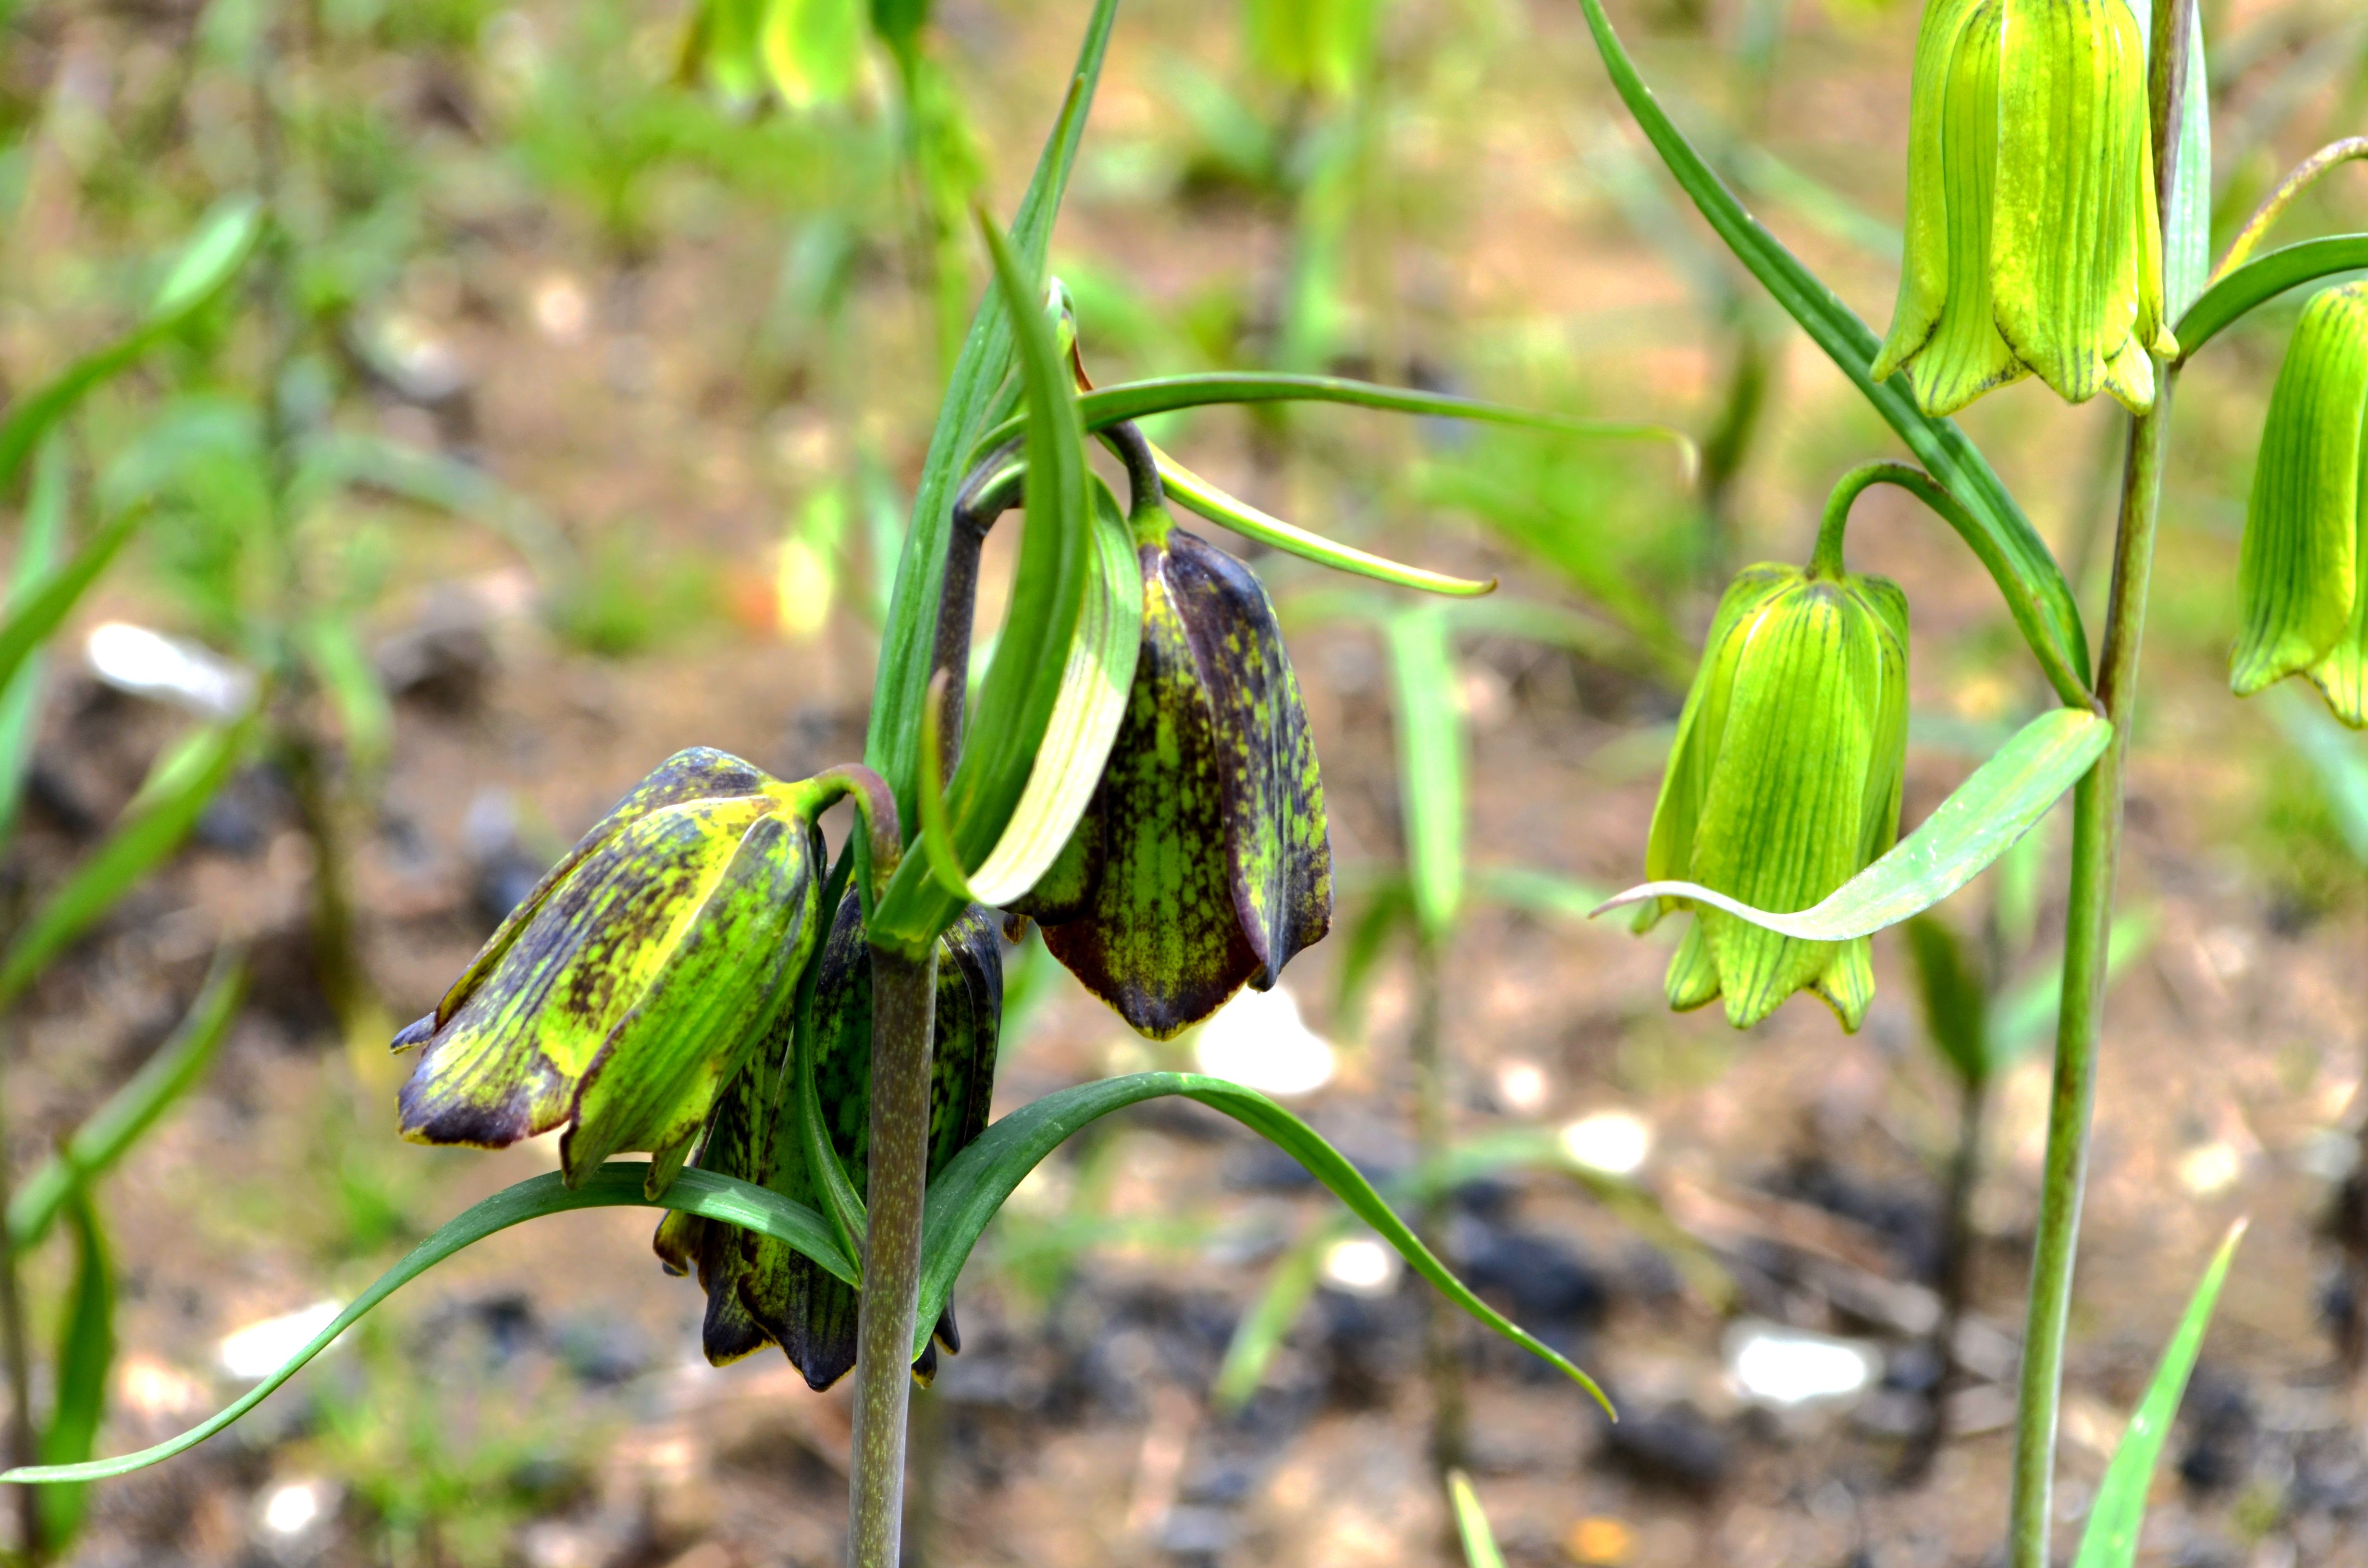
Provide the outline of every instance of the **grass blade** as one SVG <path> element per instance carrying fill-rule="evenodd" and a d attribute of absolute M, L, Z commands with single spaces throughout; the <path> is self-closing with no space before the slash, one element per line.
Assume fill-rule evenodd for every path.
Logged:
<path fill-rule="evenodd" d="M 1642 883 L 1604 903 L 1597 914 L 1658 897 L 1684 898 L 1709 904 L 1766 929 L 1807 941 L 1837 941 L 1871 934 L 1917 915 L 1956 891 L 2006 851 L 2092 766 L 2112 738 L 2112 722 L 2083 709 L 2056 709 L 2034 720 L 1954 790 L 1915 832 L 1813 908 L 1796 913 L 1761 911 L 1695 882 L 1672 881 Z"/>
<path fill-rule="evenodd" d="M 74 555 L 10 597 L 10 610 L 5 624 L 0 624 L 0 688 L 10 687 L 24 665 L 45 643 L 108 566 L 144 517 L 144 511 L 133 509 L 101 528 Z"/>
<path fill-rule="evenodd" d="M 1985 457 L 1952 421 L 1927 416 L 1913 404 L 1901 376 L 1878 385 L 1867 374 L 1880 346 L 1875 334 L 1745 210 L 1657 104 L 1619 40 L 1599 0 L 1579 0 L 1613 86 L 1679 184 L 1725 244 L 1851 381 L 1917 456 L 1922 466 L 1971 512 L 2018 585 L 2010 599 L 2027 598 L 2037 608 L 2066 662 L 2084 677 L 2089 666 L 2086 637 L 2074 597 L 2050 552 Z"/>
<path fill-rule="evenodd" d="M 644 1206 L 682 1211 L 739 1226 L 782 1242 L 849 1285 L 859 1283 L 855 1267 L 841 1255 L 826 1221 L 806 1206 L 746 1182 L 695 1168 L 683 1169 L 663 1195 L 654 1199 L 643 1195 L 646 1163 L 609 1161 L 571 1192 L 556 1172 L 520 1182 L 471 1207 L 418 1244 L 309 1341 L 247 1393 L 203 1423 L 164 1442 L 122 1457 L 72 1464 L 23 1467 L 0 1473 L 0 1483 L 41 1483 L 101 1480 L 133 1472 L 182 1453 L 225 1429 L 255 1408 L 349 1327 L 404 1284 L 475 1242 L 530 1219 L 583 1209 Z"/>
<path fill-rule="evenodd" d="M 1452 1469 L 1448 1475 L 1452 1506 L 1467 1568 L 1505 1568 L 1505 1562 L 1467 1474 L 1462 1469 Z"/>
<path fill-rule="evenodd" d="M 1440 606 L 1417 606 L 1390 618 L 1385 628 L 1396 699 L 1398 768 L 1409 883 L 1417 916 L 1426 937 L 1436 943 L 1452 931 L 1462 903 L 1464 880 L 1465 738 L 1447 619 Z"/>
<path fill-rule="evenodd" d="M 2152 1477 L 2205 1335 L 2215 1303 L 2248 1221 L 2240 1220 L 2232 1227 L 2203 1274 L 2107 1468 L 2084 1530 L 2073 1568 L 2129 1568 L 2134 1562 Z"/>
<path fill-rule="evenodd" d="M 1283 1255 L 1269 1273 L 1266 1286 L 1237 1325 L 1212 1388 L 1211 1399 L 1220 1411 L 1236 1411 L 1256 1393 L 1272 1357 L 1289 1335 L 1314 1293 L 1325 1249 L 1339 1235 L 1341 1228 L 1337 1222 L 1316 1226 L 1311 1234 Z"/>
<path fill-rule="evenodd" d="M 205 984 L 175 1030 L 131 1078 L 75 1131 L 60 1150 L 18 1186 L 8 1204 L 6 1225 L 7 1245 L 19 1252 L 40 1244 L 67 1199 L 111 1167 L 209 1068 L 245 997 L 246 973 L 243 952 L 219 951 Z"/>
<path fill-rule="evenodd" d="M 52 570 L 63 543 L 69 506 L 67 453 L 61 438 L 53 437 L 41 445 L 21 523 L 6 608 L 11 615 L 28 602 Z M 13 673 L 0 684 L 0 846 L 14 834 L 39 719 L 42 662 L 38 646 L 20 658 Z"/>
<path fill-rule="evenodd" d="M 949 382 L 915 495 L 911 525 L 900 554 L 879 660 L 864 758 L 895 790 L 902 822 L 914 823 L 919 706 L 926 699 L 954 490 L 961 482 L 976 427 L 991 415 L 997 392 L 1014 364 L 1013 318 L 990 287 L 974 315 Z M 1042 272 L 1053 223 L 1070 176 L 1107 49 L 1118 0 L 1098 0 L 1087 26 L 1064 103 L 1010 226 L 1008 244 L 1021 273 L 1033 277 Z"/>
<path fill-rule="evenodd" d="M 1221 1079 L 1181 1073 L 1144 1073 L 1088 1083 L 1045 1096 L 994 1123 L 931 1182 L 928 1189 L 916 1357 L 984 1228 L 1022 1179 L 1067 1138 L 1106 1113 L 1166 1095 L 1187 1096 L 1233 1118 L 1292 1155 L 1455 1304 L 1499 1335 L 1563 1371 L 1611 1412 L 1609 1399 L 1578 1367 L 1487 1306 L 1436 1258 L 1349 1161 L 1303 1121 L 1263 1095 Z"/>
<path fill-rule="evenodd" d="M 86 1190 L 76 1190 L 69 1207 L 75 1244 L 75 1269 L 55 1365 L 56 1392 L 49 1422 L 40 1436 L 39 1453 L 43 1465 L 73 1465 L 89 1460 L 104 1414 L 107 1386 L 117 1349 L 114 1324 L 116 1293 L 114 1270 L 94 1206 Z M 45 1487 L 39 1499 L 44 1550 L 58 1552 L 78 1532 L 86 1508 L 87 1483 L 70 1483 Z"/>
<path fill-rule="evenodd" d="M 206 806 L 241 760 L 256 727 L 251 717 L 232 724 L 201 730 L 162 761 L 111 835 L 48 897 L 0 955 L 0 1007 L 17 997 L 52 958 L 100 919 L 120 897 L 178 847 Z"/>
<path fill-rule="evenodd" d="M 1467 579 L 1405 565 L 1327 539 L 1268 514 L 1201 478 L 1154 445 L 1152 449 L 1167 498 L 1207 519 L 1277 549 L 1335 570 L 1404 587 L 1452 597 L 1489 595 L 1497 585 L 1496 579 Z"/>

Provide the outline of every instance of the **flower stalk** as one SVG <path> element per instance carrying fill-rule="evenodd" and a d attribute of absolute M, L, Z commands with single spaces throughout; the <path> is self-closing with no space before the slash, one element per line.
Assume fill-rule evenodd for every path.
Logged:
<path fill-rule="evenodd" d="M 2148 412 L 2133 416 L 2124 466 L 2105 634 L 2094 690 L 2113 732 L 2109 746 L 2076 789 L 2065 961 L 2040 1210 L 2035 1235 L 2017 1411 L 2009 1533 L 2009 1568 L 2047 1568 L 2054 1463 L 2073 1272 L 2087 1168 L 2112 916 L 2123 810 L 2126 760 L 2155 544 L 2177 368 L 2157 363 L 2158 395 Z M 2183 150 L 2174 107 L 2182 100 L 2194 0 L 2155 0 L 2149 79 L 2158 211 L 2169 213 Z"/>

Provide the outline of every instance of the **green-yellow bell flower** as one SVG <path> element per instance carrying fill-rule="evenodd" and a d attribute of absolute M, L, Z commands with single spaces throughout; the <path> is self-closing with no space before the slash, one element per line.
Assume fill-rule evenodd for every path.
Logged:
<path fill-rule="evenodd" d="M 1993 388 L 2035 374 L 2073 403 L 2105 391 L 2135 413 L 2151 408 L 2156 386 L 2150 356 L 2178 352 L 2164 319 L 2161 251 L 2146 85 L 2148 64 L 2129 0 L 1929 0 L 1918 42 L 1913 74 L 1905 264 L 1893 324 L 1870 372 L 1878 382 L 1905 369 L 1913 397 L 1928 415 L 1950 415 Z"/>
<path fill-rule="evenodd" d="M 2242 541 L 2238 582 L 2243 628 L 2231 657 L 2231 688 L 2246 697 L 2289 675 L 2302 673 L 2321 689 L 2334 713 L 2353 729 L 2368 725 L 2368 596 L 2358 578 L 2368 559 L 2361 544 L 2364 414 L 2368 415 L 2368 285 L 2351 284 L 2323 290 L 2306 306 L 2289 346 L 2267 415 Z"/>
<path fill-rule="evenodd" d="M 496 1148 L 561 1127 L 562 1174 L 572 1187 L 615 1153 L 647 1150 L 655 1155 L 645 1186 L 654 1197 L 672 1182 L 714 1103 L 780 1008 L 817 941 L 822 842 L 812 818 L 821 801 L 813 784 L 785 784 L 723 753 L 702 748 L 677 754 L 606 815 L 500 926 L 437 1009 L 398 1034 L 395 1048 L 425 1047 L 399 1100 L 402 1134 L 416 1142 Z"/>
<path fill-rule="evenodd" d="M 1767 563 L 1745 570 L 1723 597 L 1685 707 L 1653 819 L 1645 860 L 1648 879 L 1691 881 L 1760 909 L 1790 914 L 1814 905 L 1888 849 L 1897 835 L 1906 743 L 1907 614 L 1904 595 L 1887 579 L 1845 574 L 1837 562 L 1804 570 Z M 1813 989 L 1854 1033 L 1874 990 L 1868 939 L 1816 943 L 1777 935 L 1714 908 L 1700 907 L 1665 977 L 1669 1004 L 1685 1011 L 1724 995 L 1728 1020 L 1739 1028 L 1760 1022 L 1796 990 Z M 1640 930 L 1683 902 L 1666 898 L 1644 907 Z"/>

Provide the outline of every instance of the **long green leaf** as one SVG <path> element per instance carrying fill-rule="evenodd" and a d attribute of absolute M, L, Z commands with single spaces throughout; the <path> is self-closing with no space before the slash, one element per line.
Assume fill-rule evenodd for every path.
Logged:
<path fill-rule="evenodd" d="M 2112 735 L 2111 722 L 2084 710 L 2058 709 L 2036 718 L 1953 791 L 1914 833 L 1813 908 L 1796 913 L 1761 911 L 1695 882 L 1675 881 L 1649 882 L 1629 889 L 1600 906 L 1599 913 L 1658 897 L 1684 898 L 1711 905 L 1766 929 L 1804 940 L 1837 941 L 1872 934 L 1928 909 L 1970 881 L 2020 838 L 2100 756 Z"/>
<path fill-rule="evenodd" d="M 260 225 L 260 206 L 251 198 L 238 197 L 219 203 L 180 253 L 141 324 L 125 335 L 74 362 L 60 375 L 14 403 L 0 422 L 0 494 L 12 483 L 45 434 L 95 388 L 117 374 L 183 326 L 230 281 L 253 248 Z"/>
<path fill-rule="evenodd" d="M 920 705 L 926 700 L 947 549 L 951 506 L 977 426 L 992 415 L 997 392 L 1013 365 L 1012 321 L 992 286 L 974 314 L 943 399 L 916 493 L 911 524 L 900 555 L 882 643 L 864 759 L 894 787 L 903 823 L 914 824 Z M 1063 107 L 1008 231 L 1010 246 L 1022 274 L 1033 277 L 1043 269 L 1052 227 L 1070 175 L 1105 55 L 1118 0 L 1096 0 Z"/>
<path fill-rule="evenodd" d="M 1340 1236 L 1344 1225 L 1337 1222 L 1319 1225 L 1283 1255 L 1269 1273 L 1266 1285 L 1236 1327 L 1210 1392 L 1212 1403 L 1222 1411 L 1236 1411 L 1256 1393 L 1270 1360 L 1289 1335 L 1316 1288 L 1325 1249 Z"/>
<path fill-rule="evenodd" d="M 2349 234 L 2305 241 L 2259 256 L 2209 287 L 2180 318 L 2175 329 L 2182 364 L 2192 358 L 2203 346 L 2251 311 L 2300 286 L 2340 274 L 2368 268 L 2368 234 Z"/>
<path fill-rule="evenodd" d="M 178 847 L 206 806 L 242 759 L 257 722 L 252 718 L 202 731 L 162 763 L 111 835 L 46 899 L 0 955 L 0 1007 L 17 997 L 51 960 L 99 919 L 128 890 Z"/>
<path fill-rule="evenodd" d="M 2233 1226 L 2205 1270 L 2107 1468 L 2083 1533 L 2073 1568 L 2128 1568 L 2134 1563 L 2152 1477 L 2199 1352 L 2217 1299 L 2248 1222 L 2242 1219 Z"/>
<path fill-rule="evenodd" d="M 1690 479 L 1698 458 L 1691 437 L 1673 426 L 1655 422 L 1602 420 L 1548 414 L 1475 399 L 1386 386 L 1350 379 L 1277 372 L 1203 372 L 1112 384 L 1083 393 L 1077 398 L 1078 415 L 1087 432 L 1162 413 L 1211 405 L 1305 401 L 1333 403 L 1403 414 L 1459 418 L 1595 438 L 1662 440 L 1675 447 Z M 1016 415 L 986 431 L 972 444 L 974 462 L 1017 434 L 1023 421 Z"/>
<path fill-rule="evenodd" d="M 2279 684 L 2261 695 L 2275 722 L 2311 767 L 2346 845 L 2357 859 L 2368 865 L 2368 751 L 2364 753 L 2360 737 L 2338 722 L 2320 703 L 2305 697 L 2286 684 Z"/>
<path fill-rule="evenodd" d="M 203 988 L 174 1031 L 132 1076 L 74 1132 L 64 1144 L 16 1189 L 8 1203 L 6 1220 L 6 1244 L 20 1252 L 39 1244 L 73 1192 L 86 1187 L 117 1162 L 207 1070 L 236 1017 L 245 994 L 246 976 L 244 954 L 228 949 L 218 954 Z"/>
<path fill-rule="evenodd" d="M 945 792 L 945 807 L 957 864 L 978 865 L 993 856 L 1027 792 L 1061 698 L 1089 584 L 1099 566 L 1083 439 L 1074 414 L 1074 388 L 1041 310 L 1042 278 L 1025 274 L 1001 237 L 983 224 L 1007 311 L 1019 325 L 1016 336 L 1029 419 L 1024 529 L 1007 612 L 981 691 L 968 742 Z M 866 926 L 869 938 L 923 953 L 968 903 L 933 871 L 930 855 L 911 855 L 900 865 Z"/>
<path fill-rule="evenodd" d="M 1614 88 L 1681 187 L 1725 244 L 1849 378 L 1935 478 L 1975 517 L 2017 585 L 2009 598 L 2036 606 L 2066 661 L 2085 678 L 2089 666 L 2086 636 L 2073 595 L 2048 550 L 1986 459 L 1952 421 L 1927 416 L 1914 406 L 1902 376 L 1878 385 L 1867 374 L 1880 346 L 1875 334 L 1745 210 L 1663 111 L 1636 71 L 1598 0 L 1580 1 Z"/>
<path fill-rule="evenodd" d="M 1408 874 L 1416 914 L 1425 936 L 1435 943 L 1452 931 L 1463 899 L 1466 736 L 1460 709 L 1448 622 L 1440 606 L 1418 605 L 1392 617 L 1385 624 L 1395 692 L 1399 786 Z"/>
<path fill-rule="evenodd" d="M 69 506 L 68 455 L 62 437 L 53 434 L 40 448 L 21 523 L 6 606 L 11 615 L 31 599 L 53 569 L 63 541 Z M 12 836 L 19 812 L 40 713 L 42 659 L 37 648 L 20 658 L 14 672 L 0 686 L 0 846 Z"/>
<path fill-rule="evenodd" d="M 1110 1111 L 1166 1095 L 1189 1097 L 1230 1116 L 1292 1155 L 1455 1304 L 1496 1333 L 1545 1360 L 1586 1389 L 1610 1413 L 1610 1401 L 1586 1372 L 1486 1305 L 1437 1259 L 1350 1163 L 1304 1122 L 1263 1095 L 1221 1079 L 1181 1073 L 1146 1073 L 1088 1083 L 1045 1096 L 994 1123 L 930 1183 L 927 1202 L 917 1355 L 984 1228 L 1027 1174 L 1075 1132 Z"/>
<path fill-rule="evenodd" d="M 199 1426 L 162 1443 L 119 1458 L 66 1465 L 25 1467 L 0 1473 L 0 1483 L 29 1483 L 104 1480 L 135 1471 L 176 1456 L 225 1429 L 253 1409 L 352 1325 L 402 1286 L 467 1246 L 505 1229 L 541 1216 L 591 1208 L 651 1207 L 677 1210 L 735 1225 L 784 1243 L 850 1286 L 860 1282 L 856 1268 L 841 1254 L 826 1221 L 811 1209 L 764 1188 L 712 1172 L 689 1167 L 655 1200 L 643 1193 L 648 1166 L 643 1162 L 608 1162 L 589 1176 L 580 1188 L 570 1191 L 556 1172 L 531 1178 L 485 1199 L 438 1229 L 384 1273 L 307 1343 L 246 1394 Z"/>
<path fill-rule="evenodd" d="M 1467 1568 L 1505 1568 L 1505 1561 L 1467 1474 L 1462 1469 L 1452 1469 L 1448 1475 L 1452 1506 Z"/>
<path fill-rule="evenodd" d="M 1338 542 L 1278 518 L 1204 480 L 1153 444 L 1152 449 L 1167 498 L 1201 517 L 1272 547 L 1332 569 L 1395 585 L 1452 597 L 1490 595 L 1497 580 L 1467 579 L 1406 565 Z"/>
<path fill-rule="evenodd" d="M 24 589 L 21 598 L 12 591 L 6 622 L 0 625 L 0 687 L 6 687 L 64 620 L 145 517 L 144 508 L 128 511 L 101 528 L 69 559 Z"/>
<path fill-rule="evenodd" d="M 104 1414 L 107 1388 L 117 1348 L 114 1322 L 116 1294 L 114 1272 L 95 1208 L 86 1191 L 77 1190 L 69 1208 L 75 1244 L 75 1267 L 55 1366 L 56 1391 L 49 1421 L 40 1435 L 39 1453 L 44 1466 L 75 1465 L 90 1460 Z M 79 1530 L 87 1506 L 86 1483 L 45 1486 L 39 1501 L 45 1551 L 58 1553 Z"/>

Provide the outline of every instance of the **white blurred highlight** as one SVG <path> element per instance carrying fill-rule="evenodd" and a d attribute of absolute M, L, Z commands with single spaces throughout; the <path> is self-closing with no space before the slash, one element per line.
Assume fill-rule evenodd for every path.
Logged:
<path fill-rule="evenodd" d="M 1292 996 L 1280 986 L 1269 992 L 1244 989 L 1203 1026 L 1195 1043 L 1195 1059 L 1200 1071 L 1278 1097 L 1309 1095 L 1330 1082 L 1338 1066 L 1332 1044 L 1307 1027 Z"/>
<path fill-rule="evenodd" d="M 1565 1155 L 1575 1165 L 1607 1176 L 1628 1176 L 1641 1169 L 1650 1156 L 1654 1140 L 1652 1125 L 1631 1111 L 1612 1109 L 1589 1113 L 1564 1126 L 1559 1140 Z"/>

